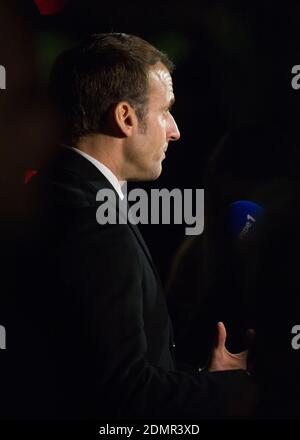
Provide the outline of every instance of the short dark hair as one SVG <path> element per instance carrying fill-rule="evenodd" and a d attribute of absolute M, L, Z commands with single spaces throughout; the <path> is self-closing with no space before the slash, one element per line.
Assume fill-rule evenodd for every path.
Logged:
<path fill-rule="evenodd" d="M 144 40 L 136 36 L 120 33 L 93 34 L 79 46 L 68 50 L 59 55 L 53 67 L 50 77 L 49 87 L 50 97 L 54 101 L 65 124 L 64 141 L 74 143 L 82 136 L 102 132 L 104 128 L 107 114 L 112 105 L 124 100 L 130 103 L 136 111 L 139 121 L 143 122 L 146 112 L 148 96 L 149 76 L 149 69 L 157 63 L 161 63 L 172 73 L 174 65 L 166 55 Z"/>

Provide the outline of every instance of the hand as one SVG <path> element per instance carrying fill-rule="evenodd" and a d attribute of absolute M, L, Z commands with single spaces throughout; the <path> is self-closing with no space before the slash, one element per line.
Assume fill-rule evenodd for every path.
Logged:
<path fill-rule="evenodd" d="M 213 348 L 209 364 L 208 365 L 208 371 L 212 372 L 228 370 L 235 370 L 240 369 L 247 370 L 247 364 L 248 350 L 243 351 L 237 354 L 233 354 L 228 351 L 225 346 L 226 338 L 226 330 L 224 324 L 220 321 L 217 326 L 217 338 L 215 347 Z"/>

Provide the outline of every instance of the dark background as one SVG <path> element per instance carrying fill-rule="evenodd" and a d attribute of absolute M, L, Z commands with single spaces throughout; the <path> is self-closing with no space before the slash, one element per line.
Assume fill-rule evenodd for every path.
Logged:
<path fill-rule="evenodd" d="M 51 64 L 58 53 L 93 32 L 125 32 L 139 35 L 170 55 L 177 66 L 173 76 L 176 101 L 173 113 L 181 132 L 181 140 L 170 145 L 161 176 L 157 181 L 145 184 L 143 188 L 203 188 L 203 172 L 208 155 L 222 135 L 228 131 L 246 123 L 259 122 L 285 125 L 297 140 L 300 97 L 300 92 L 291 88 L 292 67 L 300 62 L 300 6 L 299 2 L 243 1 L 154 2 L 94 1 L 88 0 L 68 1 L 61 10 L 51 15 L 41 15 L 34 1 L 15 1 L 15 13 L 4 16 L 1 31 L 2 64 L 7 68 L 7 91 L 1 91 L 0 100 L 8 100 L 2 108 L 0 128 L 9 113 L 9 126 L 17 140 L 9 150 L 12 154 L 11 167 L 16 175 L 15 180 L 27 169 L 36 169 L 36 152 L 41 152 L 51 137 L 51 130 L 40 116 L 43 105 L 40 101 L 44 93 Z M 160 225 L 150 225 L 141 227 L 162 277 L 165 282 L 173 253 L 184 238 L 184 226 Z M 21 142 L 27 134 L 27 146 L 30 142 L 30 124 L 38 134 L 34 137 L 35 147 L 25 152 Z M 8 99 L 15 93 L 14 84 L 26 76 L 19 96 L 14 100 L 15 106 Z M 47 13 L 53 1 L 40 1 Z M 31 124 L 26 123 L 28 111 L 33 108 Z M 252 154 L 248 148 L 244 153 L 246 157 Z M 14 62 L 6 61 L 10 56 Z M 27 97 L 27 88 L 31 94 Z"/>

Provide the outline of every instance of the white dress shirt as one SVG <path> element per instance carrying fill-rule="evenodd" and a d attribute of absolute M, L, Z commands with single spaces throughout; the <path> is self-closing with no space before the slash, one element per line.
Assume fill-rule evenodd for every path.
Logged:
<path fill-rule="evenodd" d="M 123 182 L 119 182 L 117 178 L 112 172 L 112 171 L 103 164 L 88 154 L 76 148 L 72 147 L 71 146 L 72 149 L 84 157 L 97 167 L 100 172 L 104 175 L 113 187 L 119 196 L 122 201 L 124 197 L 124 195 L 122 191 L 121 185 L 125 183 L 123 180 Z"/>

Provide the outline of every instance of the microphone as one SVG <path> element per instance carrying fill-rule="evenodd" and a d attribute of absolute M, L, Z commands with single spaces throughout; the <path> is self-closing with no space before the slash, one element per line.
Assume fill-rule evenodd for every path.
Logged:
<path fill-rule="evenodd" d="M 242 239 L 247 238 L 255 232 L 257 222 L 261 217 L 265 211 L 263 207 L 256 203 L 251 201 L 245 200 L 241 200 L 232 203 L 228 206 L 226 218 L 226 223 L 227 229 L 230 235 L 234 238 Z"/>

